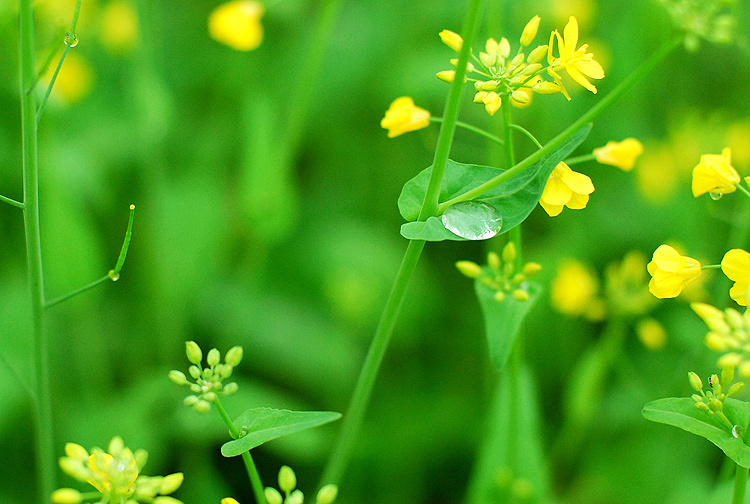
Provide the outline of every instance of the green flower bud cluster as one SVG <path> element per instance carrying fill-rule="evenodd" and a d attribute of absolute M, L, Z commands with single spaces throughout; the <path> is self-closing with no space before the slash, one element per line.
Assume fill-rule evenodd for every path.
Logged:
<path fill-rule="evenodd" d="M 220 351 L 213 347 L 206 355 L 206 363 L 208 367 L 202 368 L 203 353 L 198 344 L 193 341 L 186 341 L 186 355 L 191 364 L 188 371 L 191 378 L 196 381 L 191 382 L 185 374 L 177 370 L 169 371 L 169 379 L 179 385 L 188 385 L 193 393 L 185 398 L 184 403 L 188 406 L 194 408 L 196 412 L 205 413 L 209 411 L 212 403 L 216 400 L 219 395 L 230 395 L 238 391 L 238 385 L 234 382 L 224 383 L 232 374 L 234 368 L 241 362 L 243 355 L 243 349 L 239 346 L 233 347 L 226 353 L 224 363 L 221 363 Z"/>
<path fill-rule="evenodd" d="M 135 504 L 139 502 L 146 502 L 156 504 L 183 504 L 178 500 L 167 496 L 178 489 L 183 481 L 183 473 L 176 473 L 166 476 L 149 477 L 139 474 L 147 460 L 149 454 L 144 450 L 132 451 L 126 447 L 120 437 L 116 436 L 110 441 L 107 451 L 94 447 L 90 453 L 80 445 L 68 442 L 65 447 L 65 456 L 60 458 L 59 464 L 63 472 L 80 481 L 94 486 L 98 492 L 90 492 L 84 495 L 76 489 L 64 488 L 56 490 L 50 498 L 54 504 L 78 504 L 91 499 L 103 504 Z"/>
<path fill-rule="evenodd" d="M 691 308 L 704 322 L 709 330 L 705 337 L 704 342 L 708 348 L 716 352 L 725 353 L 717 361 L 719 368 L 736 367 L 743 378 L 750 378 L 750 314 L 747 310 L 744 314 L 732 308 L 721 310 L 708 304 L 695 302 L 691 304 Z"/>
<path fill-rule="evenodd" d="M 295 489 L 297 482 L 295 472 L 288 466 L 285 465 L 280 468 L 278 475 L 278 483 L 280 491 L 272 487 L 265 487 L 264 493 L 267 504 L 304 504 L 304 496 L 301 490 Z M 316 497 L 316 504 L 331 504 L 335 501 L 338 491 L 338 486 L 330 484 L 321 488 Z"/>
<path fill-rule="evenodd" d="M 527 301 L 529 297 L 527 280 L 538 273 L 541 269 L 541 265 L 531 262 L 526 264 L 517 272 L 515 262 L 517 253 L 513 242 L 509 242 L 502 251 L 502 257 L 493 251 L 488 254 L 488 265 L 483 267 L 471 261 L 457 261 L 456 266 L 461 273 L 470 278 L 479 279 L 480 283 L 496 291 L 495 298 L 498 302 L 503 301 L 508 293 L 517 301 Z"/>
<path fill-rule="evenodd" d="M 705 392 L 703 390 L 703 383 L 699 376 L 693 372 L 689 372 L 688 376 L 691 387 L 697 392 L 691 396 L 698 410 L 707 412 L 712 415 L 716 414 L 728 430 L 734 432 L 736 431 L 736 427 L 726 416 L 723 412 L 723 406 L 726 399 L 739 393 L 744 386 L 744 382 L 739 382 L 732 384 L 734 377 L 734 367 L 723 367 L 721 380 L 717 374 L 711 375 L 708 380 L 709 390 Z"/>
<path fill-rule="evenodd" d="M 685 45 L 688 50 L 694 51 L 699 48 L 701 39 L 720 44 L 732 44 L 736 38 L 739 12 L 739 0 L 661 0 L 662 4 L 672 18 L 674 24 L 686 32 Z"/>

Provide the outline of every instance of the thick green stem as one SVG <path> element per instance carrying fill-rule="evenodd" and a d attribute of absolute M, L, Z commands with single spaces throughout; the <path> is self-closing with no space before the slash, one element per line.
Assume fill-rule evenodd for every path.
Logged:
<path fill-rule="evenodd" d="M 350 403 L 344 416 L 337 440 L 323 473 L 319 486 L 330 484 L 339 484 L 351 457 L 364 417 L 378 372 L 390 340 L 404 297 L 405 292 L 426 242 L 419 240 L 410 240 L 397 276 L 385 306 L 362 368 Z M 440 190 L 456 124 L 466 68 L 470 53 L 470 43 L 476 31 L 482 0 L 472 0 L 465 19 L 462 35 L 463 39 L 470 42 L 463 44 L 456 70 L 456 76 L 449 95 L 436 149 L 431 176 L 419 217 L 420 222 L 433 215 L 437 206 Z"/>
<path fill-rule="evenodd" d="M 632 88 L 647 75 L 674 50 L 682 43 L 682 37 L 677 37 L 666 43 L 637 69 L 605 97 L 562 132 L 550 141 L 541 149 L 537 151 L 516 165 L 494 178 L 461 195 L 457 196 L 446 202 L 440 204 L 437 209 L 437 214 L 442 214 L 447 207 L 462 201 L 467 201 L 478 197 L 502 183 L 534 165 L 545 156 L 560 146 L 577 131 L 596 117 L 616 100 Z"/>
<path fill-rule="evenodd" d="M 54 489 L 56 471 L 49 371 L 48 343 L 45 332 L 43 271 L 41 254 L 39 209 L 37 132 L 35 98 L 33 92 L 26 92 L 32 89 L 36 76 L 33 0 L 21 0 L 19 12 L 20 18 L 20 84 L 23 161 L 24 222 L 30 295 L 35 358 L 34 363 L 36 378 L 34 404 L 34 422 L 36 441 L 36 461 L 40 502 L 46 502 Z"/>
<path fill-rule="evenodd" d="M 241 456 L 246 468 L 255 498 L 257 504 L 266 504 L 263 484 L 256 466 L 249 451 L 245 451 Z M 222 418 L 229 430 L 231 436 L 234 440 L 239 438 L 239 432 L 224 409 L 218 397 L 213 402 Z"/>
<path fill-rule="evenodd" d="M 732 499 L 731 504 L 743 504 L 745 494 L 748 475 L 748 469 L 737 465 L 735 474 L 733 491 L 733 495 Z"/>

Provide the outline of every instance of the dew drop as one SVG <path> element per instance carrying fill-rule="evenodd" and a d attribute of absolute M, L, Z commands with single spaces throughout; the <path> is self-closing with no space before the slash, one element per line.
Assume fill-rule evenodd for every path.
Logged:
<path fill-rule="evenodd" d="M 738 425 L 734 425 L 732 429 L 732 433 L 733 437 L 737 438 L 741 438 L 741 427 Z"/>
<path fill-rule="evenodd" d="M 723 195 L 722 193 L 716 192 L 710 192 L 709 195 L 712 200 L 719 200 Z"/>
<path fill-rule="evenodd" d="M 72 48 L 77 46 L 79 42 L 78 36 L 69 32 L 66 35 L 64 40 L 65 44 Z"/>
<path fill-rule="evenodd" d="M 449 207 L 441 217 L 442 222 L 446 229 L 458 236 L 470 240 L 482 240 L 491 238 L 499 233 L 502 227 L 502 218 L 497 210 L 488 204 L 477 201 L 467 201 L 455 204 Z"/>
<path fill-rule="evenodd" d="M 114 270 L 110 270 L 108 273 L 109 278 L 113 281 L 115 282 L 118 281 L 120 276 L 119 273 L 115 273 Z"/>

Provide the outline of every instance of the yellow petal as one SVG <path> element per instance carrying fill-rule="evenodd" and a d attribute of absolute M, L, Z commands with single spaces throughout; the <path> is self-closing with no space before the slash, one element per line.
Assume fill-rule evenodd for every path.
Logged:
<path fill-rule="evenodd" d="M 747 292 L 750 285 L 747 281 L 742 281 L 740 282 L 736 282 L 730 290 L 729 293 L 731 298 L 738 304 L 742 306 L 747 306 Z"/>
<path fill-rule="evenodd" d="M 590 60 L 583 60 L 576 63 L 576 68 L 581 72 L 591 78 L 597 79 L 601 79 L 605 77 L 603 69 L 599 63 L 592 59 Z"/>
<path fill-rule="evenodd" d="M 575 51 L 577 46 L 579 30 L 578 32 L 578 25 L 577 21 L 575 17 L 571 16 L 569 20 L 564 29 L 564 43 L 567 50 L 571 53 Z"/>
<path fill-rule="evenodd" d="M 732 249 L 725 254 L 722 260 L 721 265 L 722 270 L 727 277 L 736 282 L 746 282 L 750 281 L 750 253 L 741 249 Z"/>
<path fill-rule="evenodd" d="M 553 175 L 548 180 L 542 193 L 541 200 L 547 204 L 554 205 L 565 205 L 570 199 L 572 195 L 572 192 L 569 186 L 558 176 Z"/>
<path fill-rule="evenodd" d="M 544 201 L 545 200 L 540 200 L 540 204 L 548 215 L 552 217 L 559 215 L 562 211 L 565 205 L 558 205 L 550 204 Z"/>
<path fill-rule="evenodd" d="M 589 200 L 588 194 L 572 193 L 571 197 L 566 206 L 571 209 L 581 209 L 585 208 Z"/>
<path fill-rule="evenodd" d="M 597 93 L 597 88 L 592 84 L 588 80 L 581 72 L 579 72 L 576 66 L 571 65 L 565 67 L 568 74 L 579 84 L 584 87 L 591 92 L 595 94 Z"/>
<path fill-rule="evenodd" d="M 658 269 L 668 272 L 678 272 L 685 267 L 686 262 L 684 257 L 679 254 L 673 247 L 666 245 L 662 245 L 656 249 L 653 255 L 653 261 Z"/>
<path fill-rule="evenodd" d="M 568 170 L 562 172 L 561 178 L 573 192 L 580 194 L 591 194 L 595 189 L 591 179 L 587 175 L 576 172 L 568 168 Z"/>

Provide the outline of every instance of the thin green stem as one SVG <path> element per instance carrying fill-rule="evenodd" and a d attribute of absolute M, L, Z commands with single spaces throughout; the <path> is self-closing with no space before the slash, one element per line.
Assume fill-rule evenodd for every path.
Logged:
<path fill-rule="evenodd" d="M 481 195 L 532 166 L 561 145 L 577 131 L 596 117 L 615 101 L 642 80 L 647 75 L 674 50 L 682 43 L 682 37 L 676 37 L 665 44 L 636 70 L 600 101 L 562 132 L 534 153 L 516 165 L 494 178 L 461 195 L 455 197 L 450 200 L 440 204 L 437 209 L 437 214 L 443 213 L 447 207 L 459 202 L 473 199 Z"/>
<path fill-rule="evenodd" d="M 40 238 L 38 178 L 38 151 L 35 96 L 25 91 L 32 88 L 36 75 L 33 0 L 21 0 L 19 9 L 20 25 L 20 65 L 21 117 L 23 160 L 24 225 L 29 279 L 29 287 L 34 345 L 34 370 L 36 376 L 34 406 L 34 424 L 36 440 L 36 465 L 38 477 L 39 502 L 46 502 L 55 486 L 56 472 L 53 423 L 50 390 L 48 343 L 45 330 L 43 273 Z"/>
<path fill-rule="evenodd" d="M 255 498 L 257 504 L 266 504 L 263 484 L 256 466 L 249 451 L 245 451 L 241 455 L 247 471 Z M 239 432 L 224 409 L 218 397 L 213 402 L 222 418 L 229 430 L 231 436 L 234 440 L 239 438 Z"/>
<path fill-rule="evenodd" d="M 720 269 L 722 265 L 718 264 L 716 265 L 703 265 L 701 266 L 701 270 L 712 269 Z"/>
<path fill-rule="evenodd" d="M 516 129 L 526 133 L 536 142 L 536 138 L 523 128 L 512 123 L 512 110 L 510 103 L 509 95 L 506 95 L 503 100 L 506 106 L 502 107 L 503 111 L 504 151 L 505 166 L 510 167 L 515 165 L 515 155 L 512 134 L 512 130 Z M 522 245 L 521 224 L 511 229 L 509 235 L 510 241 L 514 244 L 516 251 L 516 256 L 514 259 L 514 265 L 517 271 L 520 271 L 522 260 Z"/>
<path fill-rule="evenodd" d="M 354 446 L 360 430 L 378 372 L 390 340 L 404 297 L 405 292 L 426 242 L 419 240 L 410 240 L 397 276 L 385 306 L 362 368 L 349 405 L 343 419 L 336 443 L 322 475 L 320 486 L 331 483 L 339 485 L 353 452 Z M 436 149 L 431 176 L 425 198 L 419 216 L 419 221 L 424 221 L 436 211 L 439 194 L 456 124 L 462 91 L 462 85 L 470 52 L 470 42 L 463 44 L 456 70 L 456 76 L 449 95 Z M 471 0 L 465 19 L 462 36 L 465 41 L 472 41 L 476 31 L 482 0 Z"/>
<path fill-rule="evenodd" d="M 737 464 L 735 474 L 732 499 L 731 504 L 743 504 L 744 500 L 748 476 L 748 469 Z"/>
<path fill-rule="evenodd" d="M 573 165 L 595 160 L 595 155 L 592 153 L 579 156 L 569 158 L 565 160 L 565 163 L 569 165 Z"/>
<path fill-rule="evenodd" d="M 64 295 L 54 299 L 45 303 L 45 308 L 50 308 L 67 300 L 77 295 L 87 291 L 111 279 L 109 275 L 105 275 L 104 277 L 100 278 L 89 284 L 76 290 Z"/>
<path fill-rule="evenodd" d="M 527 130 L 521 126 L 516 124 L 509 124 L 509 128 L 515 129 L 515 130 L 519 131 L 525 135 L 539 148 L 543 148 L 543 146 L 536 138 L 536 137 Z"/>
<path fill-rule="evenodd" d="M 64 38 L 65 48 L 63 52 L 43 98 L 36 114 L 36 122 L 38 127 L 45 106 L 51 93 L 53 87 L 69 50 L 77 44 L 77 38 L 75 31 L 79 17 L 82 0 L 77 0 L 76 6 L 71 24 L 71 28 Z"/>
<path fill-rule="evenodd" d="M 741 190 L 746 196 L 750 198 L 750 192 L 746 189 L 740 183 L 736 183 L 738 184 L 735 184 L 737 188 Z"/>
<path fill-rule="evenodd" d="M 505 142 L 500 138 L 482 129 L 464 122 L 460 121 L 456 121 L 455 124 L 456 126 L 478 134 L 484 137 L 501 145 Z M 441 117 L 436 117 L 432 116 L 429 118 L 431 122 L 441 123 L 445 120 Z"/>
<path fill-rule="evenodd" d="M 21 209 L 24 209 L 24 203 L 15 200 L 11 198 L 10 198 L 0 195 L 0 202 L 4 202 Z"/>

